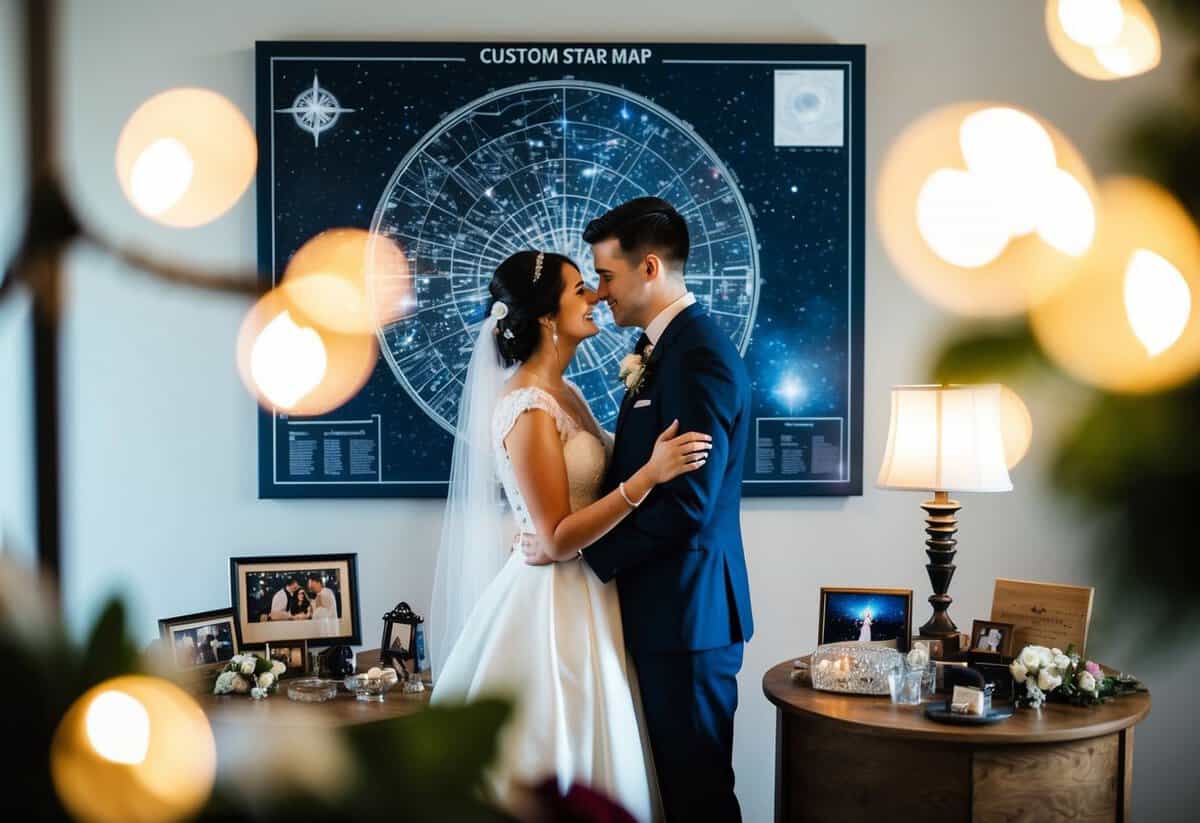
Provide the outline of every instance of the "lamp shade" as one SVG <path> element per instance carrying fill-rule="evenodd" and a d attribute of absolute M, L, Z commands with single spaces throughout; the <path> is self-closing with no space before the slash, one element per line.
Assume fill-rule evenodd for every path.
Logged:
<path fill-rule="evenodd" d="M 937 491 L 988 492 L 1010 491 L 1012 486 L 1006 465 L 1000 414 L 1000 385 L 991 384 L 970 386 L 942 385 L 898 386 L 892 389 L 890 426 L 886 451 L 876 485 L 885 488 Z"/>

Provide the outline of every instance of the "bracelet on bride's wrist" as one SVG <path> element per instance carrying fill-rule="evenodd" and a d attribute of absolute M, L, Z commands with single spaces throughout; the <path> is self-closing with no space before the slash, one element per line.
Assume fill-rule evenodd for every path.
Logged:
<path fill-rule="evenodd" d="M 635 509 L 639 506 L 641 501 L 635 502 L 631 499 L 626 490 L 624 481 L 621 481 L 618 486 L 619 492 L 626 503 L 631 509 Z"/>

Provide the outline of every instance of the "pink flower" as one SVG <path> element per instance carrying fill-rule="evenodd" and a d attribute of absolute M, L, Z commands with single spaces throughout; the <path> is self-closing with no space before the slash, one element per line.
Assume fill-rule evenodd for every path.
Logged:
<path fill-rule="evenodd" d="M 1085 670 L 1095 676 L 1100 676 L 1102 672 L 1100 666 L 1096 663 L 1092 661 L 1087 661 L 1085 665 Z"/>

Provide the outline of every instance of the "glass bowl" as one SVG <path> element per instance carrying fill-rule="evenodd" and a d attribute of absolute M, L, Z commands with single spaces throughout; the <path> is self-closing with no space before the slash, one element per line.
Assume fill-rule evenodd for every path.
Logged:
<path fill-rule="evenodd" d="M 303 678 L 287 682 L 287 695 L 289 699 L 300 702 L 319 703 L 332 699 L 337 696 L 338 681 L 318 678 Z"/>
<path fill-rule="evenodd" d="M 843 693 L 877 695 L 889 695 L 888 675 L 899 664 L 903 663 L 904 657 L 895 649 L 866 643 L 849 642 L 819 646 L 812 656 L 811 665 L 812 684 L 815 689 Z"/>
<path fill-rule="evenodd" d="M 368 672 L 351 675 L 346 677 L 343 682 L 346 689 L 354 693 L 357 700 L 367 702 L 383 702 L 387 693 L 400 681 L 397 674 L 392 668 L 373 668 Z"/>

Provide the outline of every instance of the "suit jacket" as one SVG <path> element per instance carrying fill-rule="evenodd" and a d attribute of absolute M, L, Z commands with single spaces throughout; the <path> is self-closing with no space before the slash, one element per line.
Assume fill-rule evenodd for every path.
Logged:
<path fill-rule="evenodd" d="M 695 303 L 676 316 L 663 332 L 648 361 L 642 388 L 625 396 L 617 423 L 615 448 L 605 481 L 606 493 L 646 463 L 657 438 L 675 418 L 680 422 L 679 432 L 699 431 L 712 435 L 712 448 L 706 466 L 655 487 L 641 505 L 605 536 L 582 552 L 585 560 L 604 582 L 616 577 L 627 645 L 634 652 L 699 651 L 750 639 L 754 628 L 740 525 L 741 481 L 751 422 L 749 382 L 742 359 L 728 337 Z"/>

